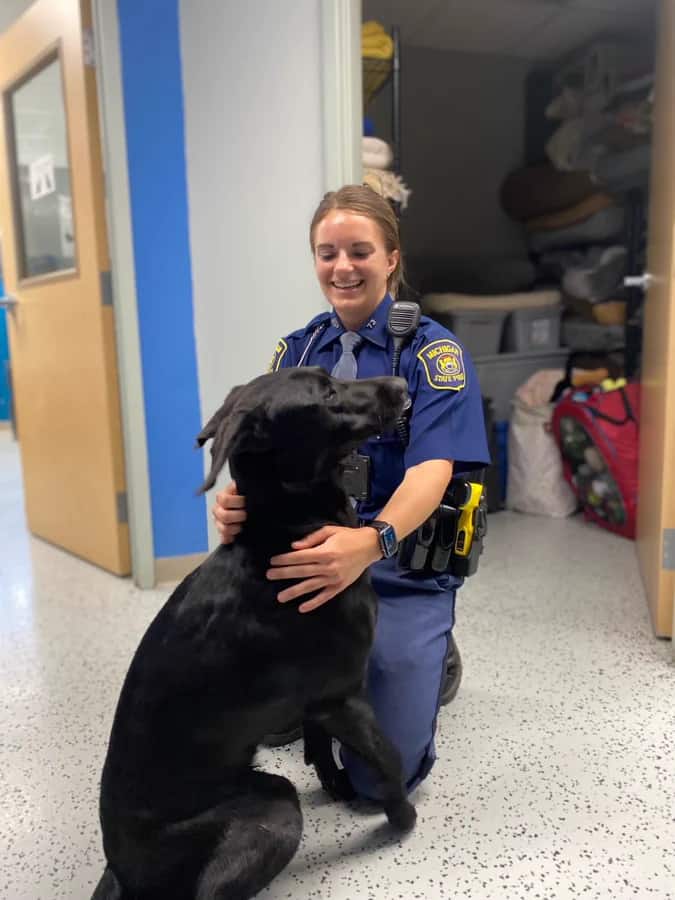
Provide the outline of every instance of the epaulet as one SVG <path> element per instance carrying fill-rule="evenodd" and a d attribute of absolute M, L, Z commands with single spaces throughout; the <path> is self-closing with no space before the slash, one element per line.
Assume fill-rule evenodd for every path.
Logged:
<path fill-rule="evenodd" d="M 283 340 L 290 341 L 297 339 L 302 339 L 311 335 L 317 327 L 327 321 L 331 319 L 331 312 L 322 312 L 316 316 L 307 324 L 301 328 L 294 331 L 285 336 Z"/>
<path fill-rule="evenodd" d="M 280 368 L 282 361 L 288 350 L 289 345 L 298 340 L 304 341 L 307 338 L 320 326 L 330 320 L 331 316 L 331 312 L 322 312 L 316 316 L 305 326 L 290 333 L 278 341 L 271 361 L 268 368 L 268 372 L 275 372 Z"/>
<path fill-rule="evenodd" d="M 331 311 L 324 311 L 313 318 L 305 327 L 294 334 L 301 335 L 305 335 L 309 336 L 318 326 L 330 320 L 333 314 Z"/>

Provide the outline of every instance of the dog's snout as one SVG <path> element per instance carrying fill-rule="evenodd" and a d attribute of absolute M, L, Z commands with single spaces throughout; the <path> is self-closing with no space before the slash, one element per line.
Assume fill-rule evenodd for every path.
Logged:
<path fill-rule="evenodd" d="M 400 377 L 388 375 L 340 383 L 343 401 L 343 412 L 349 410 L 351 433 L 362 438 L 372 435 L 384 433 L 393 429 L 406 408 L 411 405 L 406 380 Z"/>

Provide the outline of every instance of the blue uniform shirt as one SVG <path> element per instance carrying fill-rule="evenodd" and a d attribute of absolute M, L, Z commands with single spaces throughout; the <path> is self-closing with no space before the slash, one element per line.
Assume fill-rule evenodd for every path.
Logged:
<path fill-rule="evenodd" d="M 372 519 L 376 516 L 400 484 L 407 468 L 428 460 L 443 459 L 453 460 L 456 475 L 489 464 L 490 459 L 486 439 L 480 387 L 473 365 L 466 351 L 449 331 L 424 315 L 413 338 L 402 351 L 398 375 L 406 379 L 412 407 L 407 448 L 395 433 L 385 434 L 371 439 L 358 450 L 371 458 L 371 498 L 359 504 L 357 511 L 362 519 Z M 341 354 L 340 335 L 346 330 L 335 313 L 325 312 L 314 318 L 307 326 L 292 333 L 278 342 L 270 367 L 270 371 L 301 365 L 320 366 L 330 373 Z M 358 331 L 364 340 L 357 351 L 358 377 L 365 378 L 392 374 L 394 343 L 385 326 L 392 300 L 387 294 L 369 321 Z"/>

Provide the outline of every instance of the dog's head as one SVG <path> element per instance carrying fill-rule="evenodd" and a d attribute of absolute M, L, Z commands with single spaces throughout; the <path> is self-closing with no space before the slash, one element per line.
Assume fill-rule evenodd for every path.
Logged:
<path fill-rule="evenodd" d="M 289 368 L 258 377 L 246 385 L 235 387 L 197 437 L 199 447 L 211 438 L 212 468 L 200 490 L 205 491 L 213 486 L 220 471 L 229 458 L 234 476 L 246 471 L 263 473 L 272 468 L 280 480 L 290 483 L 309 483 L 337 466 L 340 459 L 370 436 L 392 429 L 407 401 L 407 386 L 403 378 L 389 377 L 344 381 L 332 378 L 322 368 Z"/>

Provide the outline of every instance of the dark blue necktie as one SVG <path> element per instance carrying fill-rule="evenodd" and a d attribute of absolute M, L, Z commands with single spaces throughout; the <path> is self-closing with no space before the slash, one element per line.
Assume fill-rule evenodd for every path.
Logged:
<path fill-rule="evenodd" d="M 334 377 L 345 380 L 355 379 L 357 375 L 357 360 L 355 354 L 363 339 L 360 335 L 354 332 L 347 331 L 340 336 L 340 340 L 342 347 L 342 353 L 335 365 L 331 373 Z"/>

